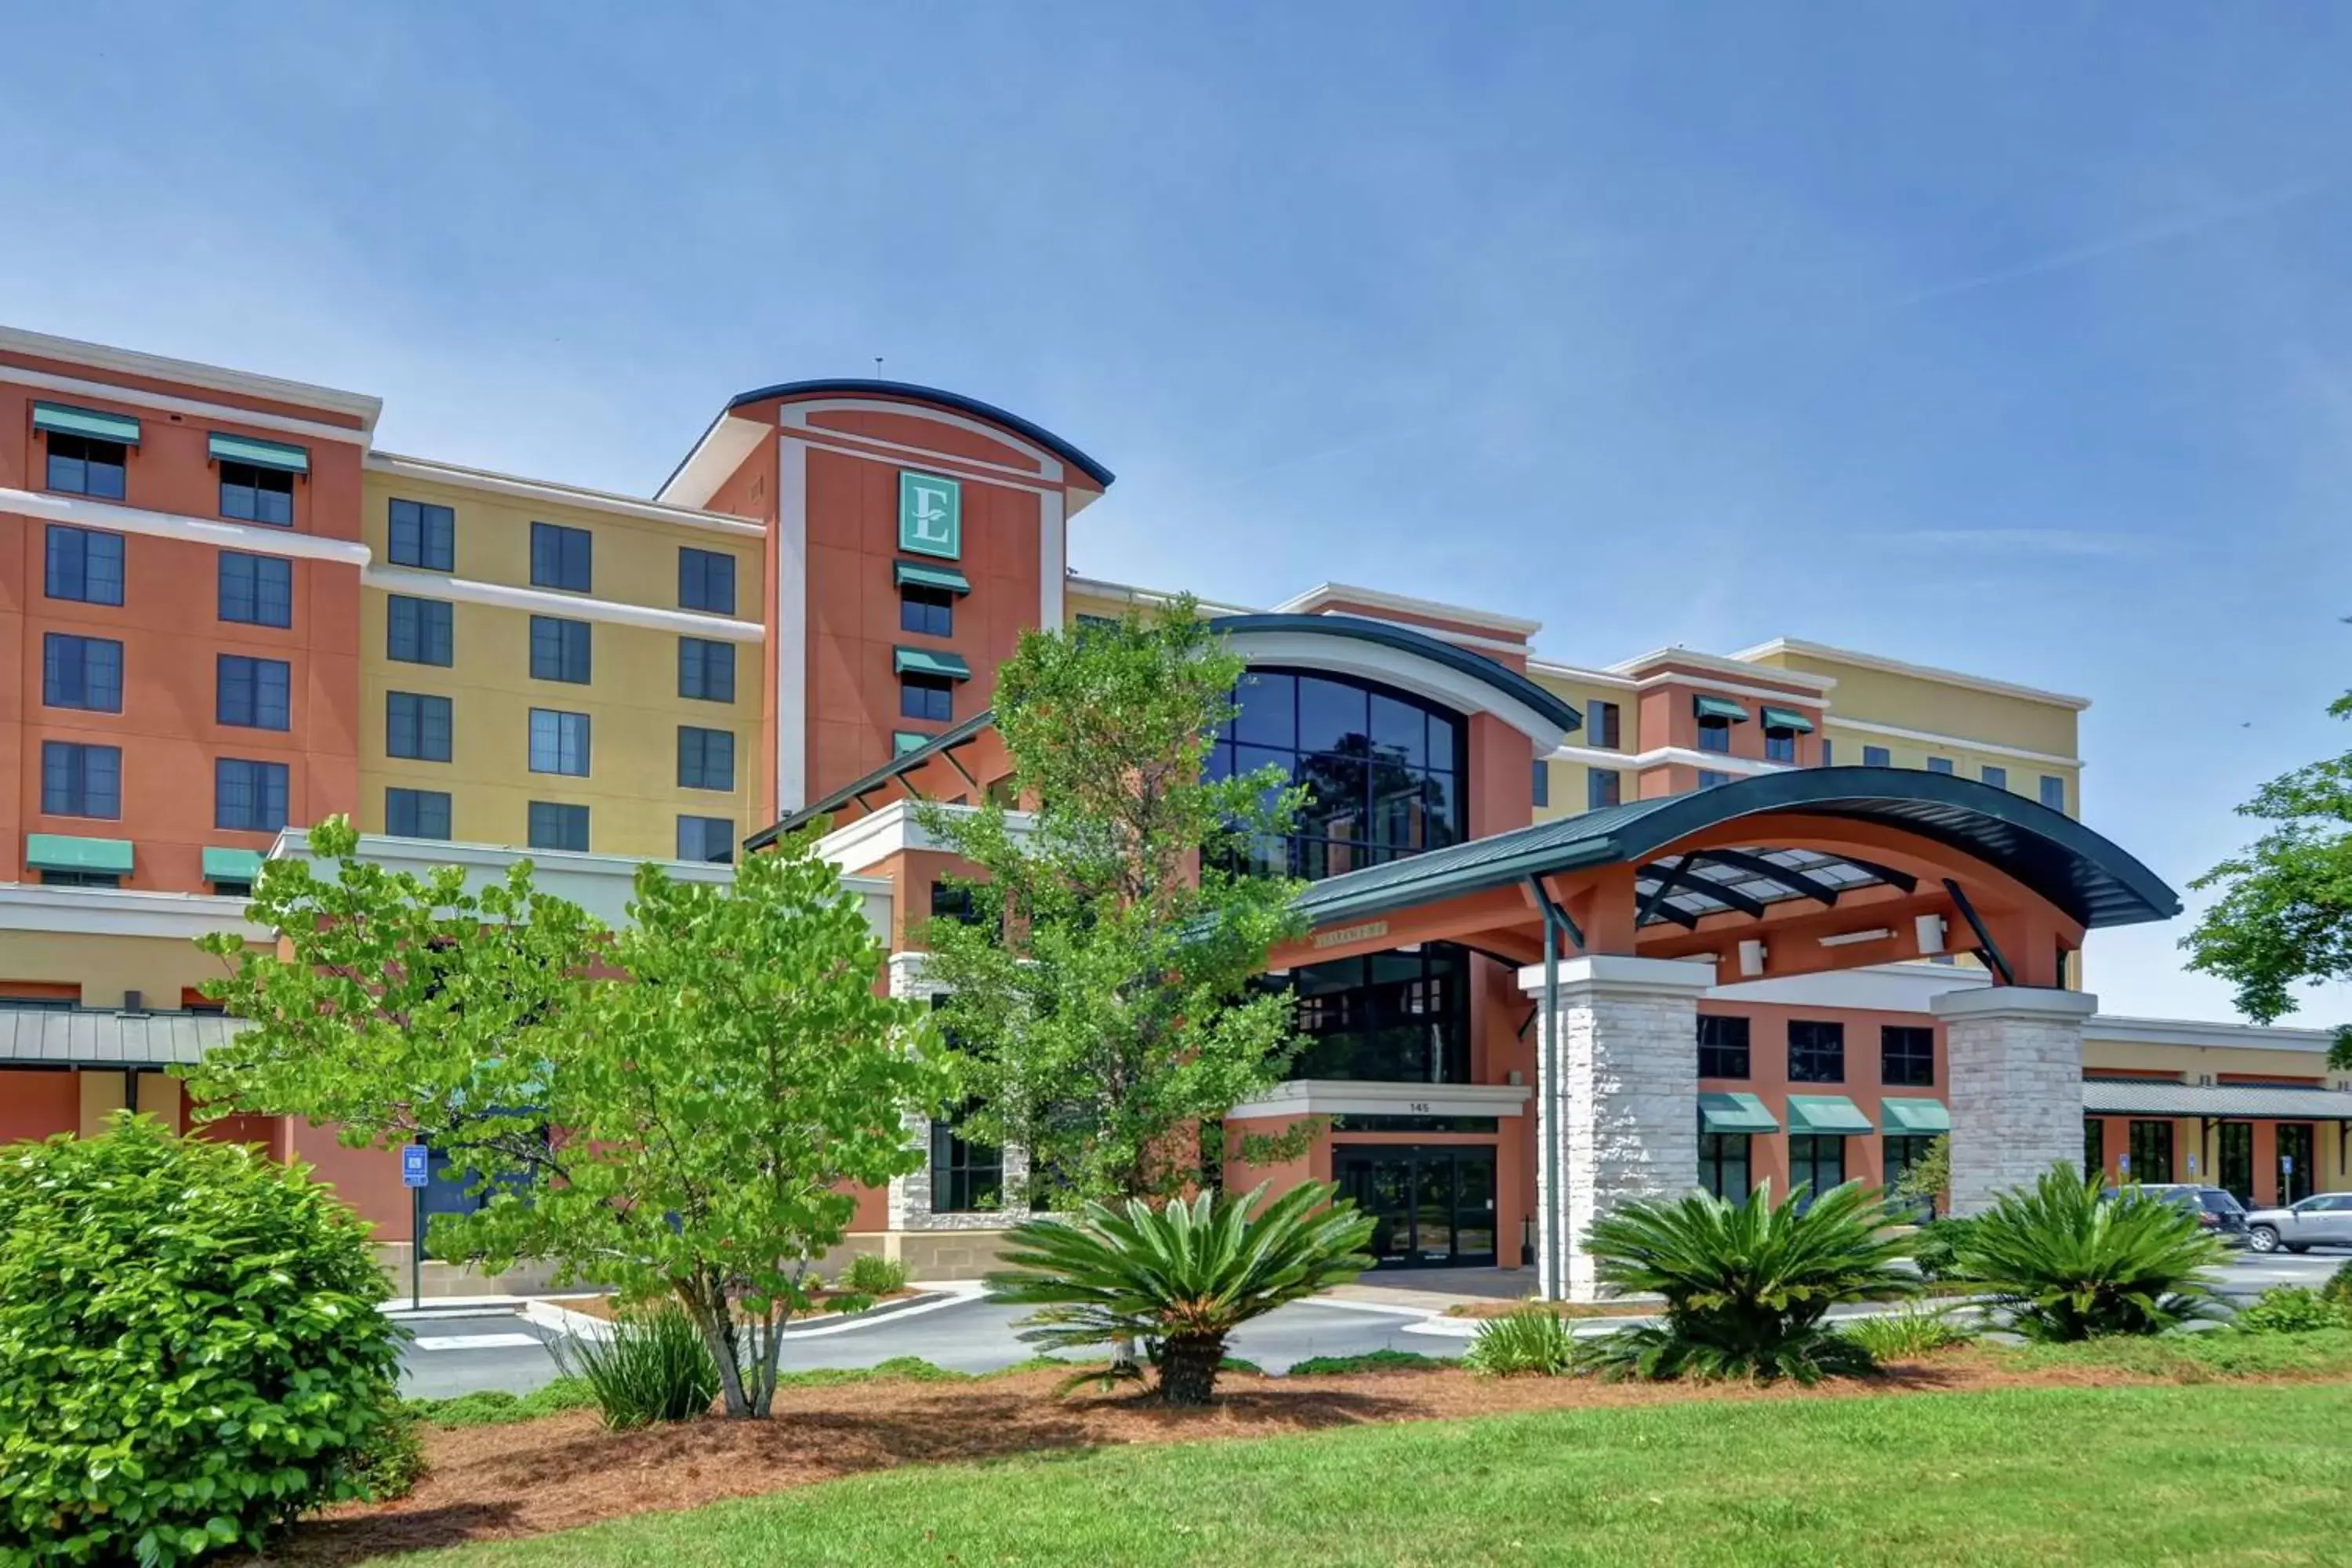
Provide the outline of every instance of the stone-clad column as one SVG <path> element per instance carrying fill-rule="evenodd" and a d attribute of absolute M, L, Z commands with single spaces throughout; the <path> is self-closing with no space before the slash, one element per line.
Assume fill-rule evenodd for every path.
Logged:
<path fill-rule="evenodd" d="M 2098 1008 L 2095 995 L 2067 990 L 1995 985 L 1947 992 L 1931 1000 L 1932 1012 L 1944 1023 L 1950 1092 L 1952 1211 L 1960 1216 L 1981 1213 L 2002 1190 L 2030 1185 L 2054 1163 L 2078 1169 L 2083 1151 L 2082 1024 Z"/>
<path fill-rule="evenodd" d="M 1697 1183 L 1696 999 L 1717 980 L 1712 963 L 1592 955 L 1559 961 L 1558 1017 L 1539 1020 L 1538 1094 L 1539 1248 L 1546 1254 L 1565 1243 L 1563 1279 L 1569 1300 L 1591 1301 L 1600 1294 L 1591 1259 L 1580 1242 L 1593 1222 L 1630 1201 L 1680 1196 Z M 1519 971 L 1520 987 L 1542 1006 L 1545 969 L 1538 963 Z"/>

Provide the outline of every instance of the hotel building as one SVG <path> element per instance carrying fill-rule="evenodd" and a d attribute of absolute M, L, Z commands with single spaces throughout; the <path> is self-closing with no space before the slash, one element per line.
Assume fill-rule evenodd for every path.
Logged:
<path fill-rule="evenodd" d="M 373 397 L 20 331 L 0 331 L 0 641 L 16 672 L 0 682 L 0 1139 L 84 1130 L 125 1103 L 185 1120 L 169 1076 L 236 1026 L 203 1005 L 196 934 L 237 927 L 259 861 L 327 814 L 350 813 L 385 860 L 464 864 L 487 879 L 528 853 L 550 885 L 616 919 L 635 862 L 660 858 L 698 877 L 814 817 L 893 952 L 892 984 L 921 989 L 918 931 L 953 863 L 912 820 L 912 799 L 976 802 L 1006 770 L 987 714 L 993 675 L 1025 626 L 1078 626 L 1164 595 L 1069 572 L 1067 533 L 1113 475 L 1070 442 L 1003 409 L 937 390 L 867 380 L 788 382 L 733 397 L 650 497 L 623 496 L 379 450 Z M 1580 1289 L 1572 1236 L 1625 1193 L 1890 1178 L 1949 1128 L 1961 1206 L 2062 1152 L 2143 1180 L 2210 1180 L 2258 1203 L 2347 1187 L 2352 1089 L 2326 1069 L 2325 1032 L 2105 1018 L 2081 987 L 2084 931 L 2177 912 L 2170 889 L 2082 824 L 2081 699 L 1788 637 L 1722 656 L 1677 647 L 1585 666 L 1539 649 L 1535 622 L 1336 584 L 1271 606 L 1209 605 L 1251 668 L 1220 767 L 1284 766 L 1312 795 L 1288 855 L 1315 929 L 1274 965 L 1297 993 L 1306 1047 L 1286 1082 L 1228 1119 L 1237 1131 L 1316 1116 L 1328 1128 L 1281 1179 L 1335 1178 L 1379 1214 L 1385 1264 L 1548 1261 L 1547 1289 Z M 977 1268 L 1011 1209 L 1003 1157 L 939 1127 L 929 1169 L 865 1200 L 859 1238 L 932 1274 Z M 395 1155 L 341 1149 L 321 1130 L 241 1117 L 215 1126 L 316 1164 L 398 1247 L 411 1231 Z"/>

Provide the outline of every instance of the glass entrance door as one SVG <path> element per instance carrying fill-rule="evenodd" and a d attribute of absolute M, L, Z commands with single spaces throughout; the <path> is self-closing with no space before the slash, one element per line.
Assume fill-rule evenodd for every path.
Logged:
<path fill-rule="evenodd" d="M 1494 1151 L 1486 1146 L 1358 1146 L 1334 1148 L 1334 1171 L 1340 1192 L 1374 1218 L 1375 1230 L 1368 1248 L 1379 1267 L 1433 1267 L 1494 1264 L 1496 1227 Z"/>
<path fill-rule="evenodd" d="M 2312 1195 L 2315 1189 L 2314 1164 L 2315 1141 L 2313 1124 L 2280 1122 L 2275 1129 L 2281 1204 L 2292 1204 Z"/>
<path fill-rule="evenodd" d="M 2219 1184 L 2247 1206 L 2252 1206 L 2254 1173 L 2253 1129 L 2252 1122 L 2224 1121 L 2219 1128 L 2216 1177 Z"/>

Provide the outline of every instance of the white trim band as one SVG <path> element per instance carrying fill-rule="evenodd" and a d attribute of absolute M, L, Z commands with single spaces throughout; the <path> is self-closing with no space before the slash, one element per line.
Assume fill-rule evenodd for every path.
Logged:
<path fill-rule="evenodd" d="M 0 510 L 79 527 L 169 539 L 248 552 L 364 567 L 372 557 L 368 547 L 360 542 L 322 537 L 286 529 L 152 511 L 76 496 L 0 489 Z"/>
<path fill-rule="evenodd" d="M 184 415 L 199 419 L 247 426 L 364 447 L 370 438 L 366 430 L 117 385 L 68 377 L 0 363 L 0 381 L 65 394 Z"/>
<path fill-rule="evenodd" d="M 761 522 L 574 487 L 386 452 L 371 452 L 365 458 L 366 468 L 417 479 L 604 511 L 644 521 L 764 540 L 767 527 Z"/>
<path fill-rule="evenodd" d="M 737 643 L 761 643 L 766 637 L 761 624 L 698 613 L 577 596 L 546 590 L 483 582 L 399 566 L 370 565 L 362 572 L 362 585 L 383 591 L 444 601 L 471 603 L 520 611 L 622 625 Z"/>

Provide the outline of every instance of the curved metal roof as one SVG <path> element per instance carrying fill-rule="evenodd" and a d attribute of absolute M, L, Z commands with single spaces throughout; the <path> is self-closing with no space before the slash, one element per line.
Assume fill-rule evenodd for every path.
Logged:
<path fill-rule="evenodd" d="M 818 395 L 890 396 L 937 405 L 999 425 L 1044 447 L 1106 489 L 1114 481 L 1113 473 L 1074 445 L 1033 422 L 975 398 L 920 384 L 870 378 L 819 378 L 778 384 L 740 394 L 728 402 L 726 411 L 773 398 Z"/>
<path fill-rule="evenodd" d="M 1410 627 L 1349 616 L 1265 613 L 1221 616 L 1209 623 L 1213 629 L 1227 634 L 1288 632 L 1330 636 L 1368 642 L 1432 660 L 1467 676 L 1523 704 L 1565 731 L 1581 730 L 1581 716 L 1576 708 L 1521 673 L 1484 656 Z"/>
<path fill-rule="evenodd" d="M 1303 892 L 1297 908 L 1318 925 L 1414 907 L 1547 874 L 1643 860 L 1666 845 L 1738 817 L 1786 810 L 1884 823 L 1968 853 L 2018 879 L 2088 928 L 2167 920 L 2181 910 L 2177 893 L 2118 846 L 2073 819 L 2021 795 L 1954 775 L 1894 768 L 1833 767 L 1774 773 L 1676 795 L 1645 799 L 1489 837 L 1326 879 Z"/>

